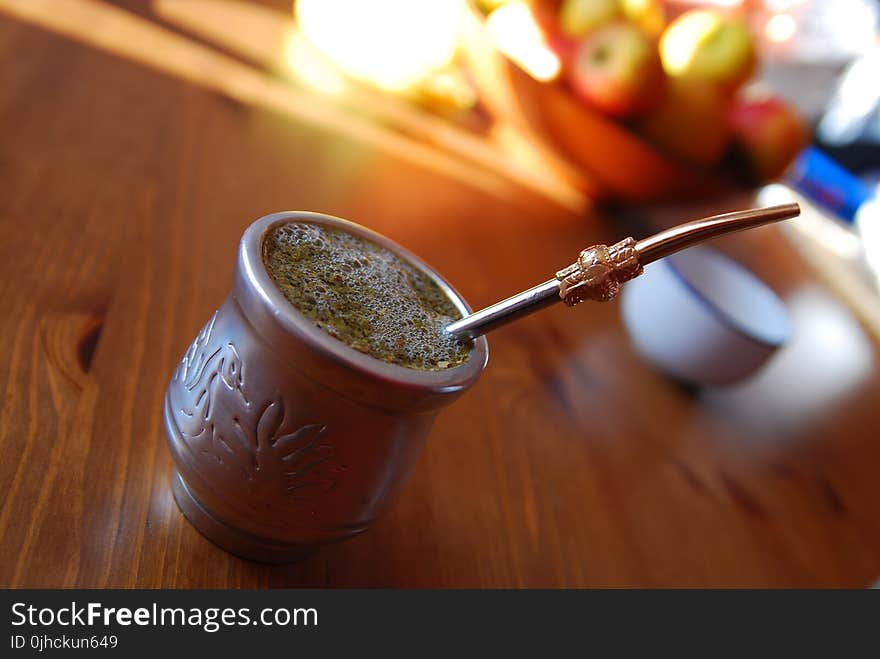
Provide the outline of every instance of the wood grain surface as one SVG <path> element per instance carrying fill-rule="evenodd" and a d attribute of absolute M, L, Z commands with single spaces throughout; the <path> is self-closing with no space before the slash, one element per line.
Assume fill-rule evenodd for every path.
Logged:
<path fill-rule="evenodd" d="M 322 117 L 292 115 L 253 100 L 254 87 L 224 92 L 197 75 L 222 77 L 204 57 L 184 76 L 179 59 L 160 67 L 150 51 L 141 60 L 101 43 L 23 15 L 0 2 L 0 335 L 0 493 L 0 587 L 180 587 L 359 586 L 423 587 L 730 586 L 866 586 L 880 577 L 880 372 L 877 345 L 792 250 L 780 231 L 772 228 L 725 240 L 721 245 L 751 266 L 787 300 L 795 322 L 796 337 L 757 378 L 724 391 L 692 391 L 671 383 L 638 358 L 629 344 L 615 304 L 552 308 L 491 335 L 489 369 L 473 389 L 439 417 L 411 479 L 393 509 L 363 536 L 324 549 L 302 563 L 274 568 L 231 557 L 198 534 L 179 513 L 170 490 L 171 463 L 162 426 L 162 398 L 167 381 L 188 344 L 228 291 L 237 241 L 248 222 L 277 209 L 315 210 L 349 218 L 382 232 L 427 259 L 479 307 L 545 279 L 587 245 L 645 230 L 610 213 L 576 214 L 497 173 L 412 143 L 334 127 Z M 72 8 L 111 9 L 170 33 L 142 2 L 107 4 L 57 0 L 56 19 Z M 667 222 L 672 211 L 643 210 L 654 222 Z M 741 200 L 719 200 L 712 210 L 741 206 Z"/>

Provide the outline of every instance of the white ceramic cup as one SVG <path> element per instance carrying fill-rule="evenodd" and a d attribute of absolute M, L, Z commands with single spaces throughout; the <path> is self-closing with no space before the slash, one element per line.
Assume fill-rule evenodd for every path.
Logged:
<path fill-rule="evenodd" d="M 744 267 L 713 249 L 697 246 L 647 266 L 643 275 L 628 283 L 622 290 L 622 312 L 625 325 L 638 352 L 655 366 L 676 379 L 699 385 L 729 385 L 744 379 L 759 369 L 790 336 L 791 326 L 785 306 L 776 294 Z"/>

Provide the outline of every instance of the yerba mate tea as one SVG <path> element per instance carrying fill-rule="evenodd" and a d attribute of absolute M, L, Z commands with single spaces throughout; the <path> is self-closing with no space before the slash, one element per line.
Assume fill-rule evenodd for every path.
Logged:
<path fill-rule="evenodd" d="M 458 366 L 468 359 L 471 342 L 457 339 L 444 330 L 447 325 L 462 316 L 441 288 L 428 276 L 390 251 L 370 241 L 343 231 L 309 223 L 290 223 L 277 228 L 267 235 L 264 243 L 263 257 L 269 275 L 288 301 L 327 333 L 359 351 L 386 362 L 412 369 L 436 371 Z"/>
<path fill-rule="evenodd" d="M 239 242 L 230 292 L 187 347 L 171 378 L 165 395 L 164 422 L 175 470 L 172 483 L 175 501 L 189 521 L 204 535 L 229 552 L 254 560 L 278 564 L 300 560 L 321 546 L 359 534 L 378 518 L 401 490 L 437 414 L 476 382 L 488 362 L 488 343 L 483 336 L 460 343 L 445 329 L 468 305 L 430 268 L 384 237 L 343 219 L 316 213 L 290 211 L 267 215 L 250 224 Z"/>

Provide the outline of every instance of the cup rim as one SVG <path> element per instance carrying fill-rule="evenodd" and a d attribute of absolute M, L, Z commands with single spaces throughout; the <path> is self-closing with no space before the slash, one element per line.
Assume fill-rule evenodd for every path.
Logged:
<path fill-rule="evenodd" d="M 771 288 L 741 263 L 718 250 L 707 246 L 698 246 L 688 251 L 704 253 L 718 261 L 723 261 L 747 280 L 751 285 L 763 289 L 770 297 L 775 305 L 782 310 L 785 324 L 778 339 L 774 340 L 760 335 L 749 328 L 719 305 L 709 296 L 691 281 L 675 261 L 687 257 L 687 253 L 676 254 L 662 259 L 674 277 L 694 298 L 706 311 L 722 325 L 748 341 L 768 349 L 777 349 L 784 345 L 791 335 L 791 328 L 784 302 Z"/>
<path fill-rule="evenodd" d="M 488 360 L 488 344 L 484 335 L 474 340 L 468 358 L 463 364 L 440 371 L 417 370 L 386 362 L 356 350 L 323 330 L 311 319 L 300 312 L 283 294 L 270 277 L 263 259 L 263 245 L 268 232 L 282 224 L 304 222 L 338 228 L 371 241 L 401 257 L 428 276 L 438 285 L 463 315 L 471 313 L 471 308 L 460 294 L 430 266 L 413 253 L 381 234 L 348 220 L 327 214 L 305 211 L 282 211 L 261 217 L 247 228 L 241 240 L 240 261 L 244 275 L 255 292 L 261 304 L 271 312 L 273 319 L 284 331 L 339 365 L 380 382 L 410 389 L 444 393 L 458 391 L 471 385 L 486 367 Z"/>

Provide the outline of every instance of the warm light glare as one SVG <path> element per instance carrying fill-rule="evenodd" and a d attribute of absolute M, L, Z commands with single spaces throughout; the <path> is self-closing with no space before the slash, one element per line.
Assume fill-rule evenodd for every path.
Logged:
<path fill-rule="evenodd" d="M 405 90 L 420 82 L 429 74 L 449 64 L 456 52 L 463 6 L 456 0 L 297 0 L 295 5 L 297 21 L 302 31 L 328 59 L 350 76 L 395 91 Z"/>
<path fill-rule="evenodd" d="M 769 19 L 765 26 L 765 34 L 770 41 L 777 42 L 784 42 L 790 40 L 794 35 L 796 31 L 796 21 L 790 14 L 777 14 Z"/>
<path fill-rule="evenodd" d="M 286 62 L 292 72 L 300 81 L 316 91 L 333 96 L 338 96 L 344 93 L 346 85 L 345 81 L 339 72 L 318 52 L 312 43 L 299 34 L 292 34 L 289 39 L 286 52 Z"/>
<path fill-rule="evenodd" d="M 478 100 L 475 90 L 461 73 L 454 69 L 448 69 L 436 73 L 428 77 L 420 87 L 420 91 L 427 102 L 443 105 L 448 108 L 453 108 L 461 110 L 469 109 L 475 106 Z"/>
<path fill-rule="evenodd" d="M 514 2 L 500 7 L 488 17 L 487 28 L 496 47 L 538 81 L 548 81 L 553 79 L 559 74 L 561 67 L 559 59 L 546 44 L 540 29 L 527 5 L 522 2 Z"/>
<path fill-rule="evenodd" d="M 664 34 L 660 42 L 660 50 L 664 68 L 669 75 L 680 75 L 685 71 L 691 62 L 695 49 L 695 44 L 702 43 L 707 40 L 723 19 L 716 12 L 700 10 L 688 13 L 679 18 Z"/>
<path fill-rule="evenodd" d="M 274 74 L 183 35 L 189 32 L 201 32 L 196 25 L 169 21 L 185 29 L 172 29 L 101 0 L 67 0 L 63 2 L 28 0 L 0 0 L 0 18 L 42 29 L 98 51 L 205 90 L 245 107 L 266 110 L 299 125 L 328 133 L 341 144 L 356 144 L 392 157 L 497 198 L 508 200 L 514 183 L 534 191 L 569 211 L 581 213 L 586 203 L 583 193 L 551 171 L 528 172 L 517 167 L 484 138 L 377 93 L 361 93 L 346 83 L 346 104 L 335 103 L 303 90 Z M 198 16 L 211 24 L 228 16 L 227 12 L 217 13 L 211 10 L 236 0 L 179 0 L 199 7 L 200 13 L 187 9 L 187 18 Z M 351 110 L 348 104 L 357 104 L 385 120 L 380 121 Z M 229 51 L 237 52 L 233 46 L 224 44 Z"/>

